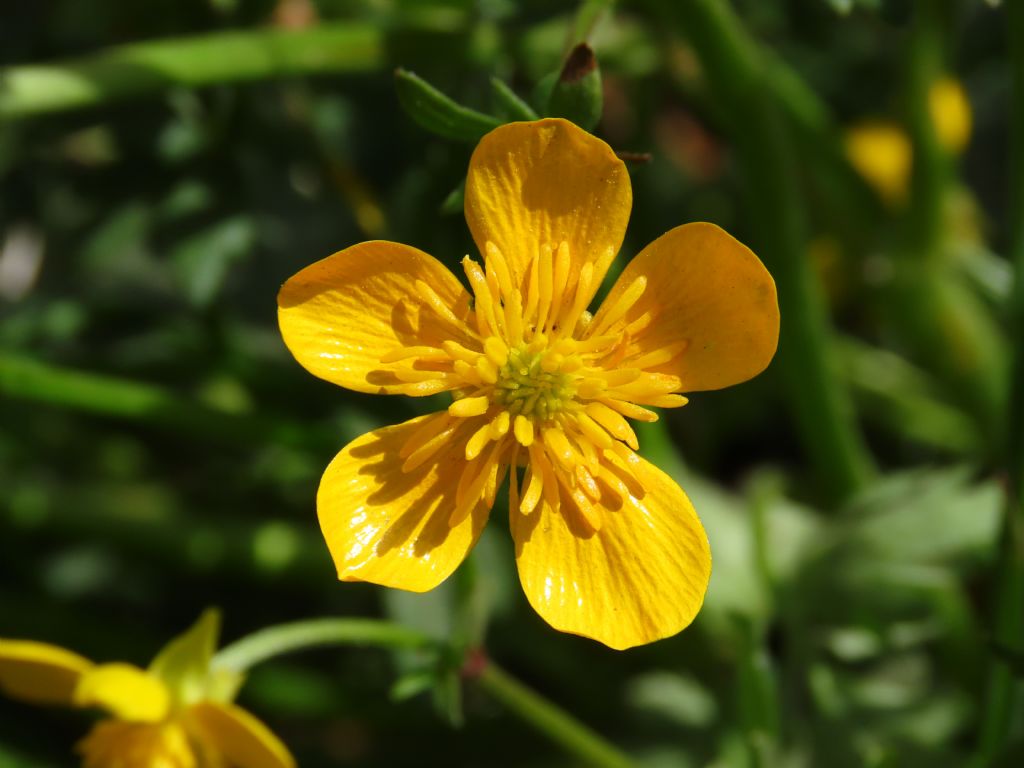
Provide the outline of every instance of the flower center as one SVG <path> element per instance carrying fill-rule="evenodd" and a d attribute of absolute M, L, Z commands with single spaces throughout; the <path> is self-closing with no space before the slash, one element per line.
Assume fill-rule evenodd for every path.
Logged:
<path fill-rule="evenodd" d="M 564 410 L 576 393 L 574 378 L 560 369 L 565 357 L 550 349 L 533 351 L 530 346 L 522 345 L 509 350 L 507 362 L 500 367 L 492 395 L 492 400 L 506 408 L 511 416 L 523 415 L 536 421 L 543 421 Z"/>

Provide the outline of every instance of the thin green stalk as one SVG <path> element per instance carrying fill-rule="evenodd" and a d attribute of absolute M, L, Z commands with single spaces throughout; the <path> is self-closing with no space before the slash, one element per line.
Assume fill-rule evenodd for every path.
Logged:
<path fill-rule="evenodd" d="M 295 446 L 307 446 L 320 439 L 305 426 L 281 421 L 272 421 L 248 415 L 226 413 L 209 408 L 154 385 L 49 365 L 20 355 L 0 352 L 0 396 L 44 403 L 154 425 L 176 433 L 201 437 L 219 442 L 244 443 L 273 441 Z M 325 432 L 323 442 L 331 440 Z"/>
<path fill-rule="evenodd" d="M 489 661 L 476 679 L 480 687 L 510 710 L 515 715 L 549 737 L 588 766 L 595 768 L 630 768 L 634 765 L 630 758 L 587 727 Z"/>
<path fill-rule="evenodd" d="M 992 633 L 994 641 L 1008 648 L 1024 649 L 1024 506 L 1024 3 L 1007 3 L 1006 12 L 1009 23 L 1009 52 L 1012 71 L 1012 115 L 1010 163 L 1011 201 L 1008 218 L 1011 223 L 1010 254 L 1015 267 L 1012 337 L 1015 345 L 1014 353 L 1007 449 L 1008 490 L 994 585 L 996 602 Z M 1020 716 L 1019 707 L 1022 686 L 1005 661 L 993 655 L 984 705 L 978 756 L 980 766 L 992 763 L 1007 744 L 1015 718 Z"/>
<path fill-rule="evenodd" d="M 838 376 L 829 341 L 830 328 L 821 292 L 806 255 L 806 226 L 796 173 L 797 161 L 795 149 L 770 85 L 771 70 L 729 5 L 718 0 L 694 0 L 661 6 L 674 15 L 699 57 L 711 89 L 722 102 L 732 142 L 737 151 L 748 190 L 748 214 L 753 223 L 757 248 L 777 284 L 782 322 L 777 365 L 783 378 L 806 453 L 834 501 L 842 501 L 862 487 L 873 471 L 872 461 L 855 419 L 848 392 Z"/>
<path fill-rule="evenodd" d="M 384 63 L 385 34 L 377 25 L 334 22 L 299 30 L 265 29 L 229 32 L 116 46 L 85 58 L 42 65 L 19 65 L 0 69 L 0 118 L 8 121 L 42 114 L 101 105 L 108 102 L 177 87 L 197 88 L 214 84 L 313 74 L 362 72 L 381 68 Z"/>
<path fill-rule="evenodd" d="M 907 62 L 908 80 L 906 90 L 907 122 L 913 147 L 913 167 L 901 259 L 896 263 L 895 295 L 888 305 L 895 314 L 892 325 L 908 334 L 907 341 L 920 358 L 937 367 L 950 390 L 985 431 L 998 430 L 1002 417 L 1007 373 L 1006 354 L 997 326 L 978 297 L 964 285 L 960 276 L 945 257 L 946 206 L 954 177 L 953 159 L 938 139 L 931 107 L 931 89 L 944 72 L 943 40 L 946 0 L 922 0 L 916 4 Z"/>
<path fill-rule="evenodd" d="M 214 658 L 213 666 L 242 672 L 277 656 L 312 648 L 342 645 L 375 646 L 393 649 L 422 649 L 439 648 L 436 640 L 422 633 L 391 622 L 366 619 L 323 618 L 272 626 L 256 632 L 221 649 Z M 633 764 L 629 758 L 566 712 L 488 661 L 473 677 L 481 688 L 508 708 L 510 712 L 547 736 L 588 765 L 597 768 L 630 768 Z"/>
<path fill-rule="evenodd" d="M 214 666 L 241 672 L 278 656 L 318 647 L 342 645 L 375 646 L 396 649 L 426 648 L 436 645 L 436 641 L 424 634 L 390 622 L 367 619 L 346 619 L 322 618 L 273 626 L 258 631 L 221 649 L 214 658 Z"/>

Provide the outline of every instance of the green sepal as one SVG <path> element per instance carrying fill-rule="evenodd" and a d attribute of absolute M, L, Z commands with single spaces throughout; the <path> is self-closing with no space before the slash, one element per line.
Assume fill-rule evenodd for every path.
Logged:
<path fill-rule="evenodd" d="M 490 81 L 492 89 L 501 112 L 513 121 L 533 121 L 539 119 L 539 116 L 530 105 L 518 96 L 504 81 L 497 77 L 492 77 Z"/>
<path fill-rule="evenodd" d="M 396 89 L 399 101 L 410 117 L 422 127 L 440 136 L 458 141 L 475 142 L 502 123 L 498 119 L 463 106 L 459 104 L 412 72 L 400 68 L 395 70 Z"/>
<path fill-rule="evenodd" d="M 601 117 L 603 109 L 602 81 L 597 59 L 592 49 L 584 42 L 572 49 L 556 79 L 552 81 L 546 101 L 544 112 L 547 116 L 566 118 L 588 131 L 593 130 Z M 543 79 L 538 85 L 539 89 L 548 87 Z"/>
<path fill-rule="evenodd" d="M 201 700 L 232 701 L 242 682 L 242 675 L 221 671 L 211 673 L 211 663 L 218 644 L 220 629 L 220 612 L 216 609 L 211 608 L 206 610 L 192 627 L 169 642 L 152 661 L 149 667 L 150 672 L 164 681 L 170 692 L 175 706 L 187 706 Z"/>

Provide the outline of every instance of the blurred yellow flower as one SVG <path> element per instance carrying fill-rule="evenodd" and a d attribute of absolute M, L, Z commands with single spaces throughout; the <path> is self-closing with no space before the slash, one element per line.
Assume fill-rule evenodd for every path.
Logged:
<path fill-rule="evenodd" d="M 958 80 L 946 76 L 935 82 L 929 91 L 929 107 L 939 143 L 952 154 L 960 154 L 966 147 L 970 138 L 972 127 L 972 111 L 966 93 Z"/>
<path fill-rule="evenodd" d="M 774 281 L 751 251 L 713 224 L 697 223 L 676 227 L 649 245 L 627 266 L 594 316 L 587 310 L 624 238 L 633 196 L 624 164 L 605 143 L 562 119 L 504 125 L 484 137 L 472 156 L 466 183 L 465 216 L 484 263 L 465 258 L 462 264 L 472 294 L 438 261 L 415 248 L 383 240 L 357 244 L 306 268 L 285 283 L 278 298 L 280 330 L 294 357 L 314 375 L 359 392 L 421 396 L 449 391 L 454 402 L 444 411 L 371 432 L 347 445 L 328 466 L 317 494 L 319 520 L 340 577 L 415 591 L 431 590 L 453 572 L 478 539 L 503 480 L 510 472 L 509 515 L 520 579 L 531 605 L 556 629 L 590 637 L 618 650 L 672 635 L 690 623 L 702 604 L 711 568 L 706 535 L 688 498 L 672 479 L 636 454 L 638 441 L 626 418 L 655 422 L 651 408 L 685 405 L 681 392 L 717 389 L 747 380 L 765 369 L 776 350 L 779 322 Z"/>
<path fill-rule="evenodd" d="M 852 165 L 889 205 L 901 205 L 908 195 L 913 158 L 913 149 L 909 137 L 902 127 L 891 120 L 865 120 L 847 130 L 844 139 L 845 151 Z M 957 80 L 948 77 L 937 80 L 929 90 L 929 109 L 939 144 L 951 154 L 960 154 L 969 142 L 972 126 L 972 113 L 965 91 Z"/>
<path fill-rule="evenodd" d="M 96 664 L 63 648 L 39 642 L 0 639 L 0 692 L 30 703 L 104 709 L 111 717 L 100 721 L 77 746 L 85 768 L 294 768 L 295 762 L 285 746 L 255 717 L 231 703 L 241 683 L 240 675 L 210 667 L 220 626 L 217 612 L 208 610 L 192 629 L 170 643 L 145 670 L 126 663 Z"/>

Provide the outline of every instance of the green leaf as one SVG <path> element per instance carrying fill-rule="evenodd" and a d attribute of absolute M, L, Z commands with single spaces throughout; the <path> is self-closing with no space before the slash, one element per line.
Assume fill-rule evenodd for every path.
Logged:
<path fill-rule="evenodd" d="M 522 99 L 500 78 L 492 77 L 490 82 L 501 111 L 513 120 L 526 121 L 537 120 L 539 116 L 528 103 Z"/>
<path fill-rule="evenodd" d="M 445 215 L 453 215 L 462 213 L 464 206 L 465 184 L 464 178 L 446 197 L 442 203 L 440 208 L 440 212 Z"/>
<path fill-rule="evenodd" d="M 585 43 L 581 43 L 571 51 L 551 89 L 544 112 L 550 116 L 566 118 L 588 131 L 592 130 L 600 120 L 603 109 L 602 81 L 597 59 L 592 49 Z"/>
<path fill-rule="evenodd" d="M 1013 648 L 997 640 L 991 643 L 992 650 L 995 656 L 1008 665 L 1013 673 L 1017 677 L 1024 678 L 1024 651 Z"/>
<path fill-rule="evenodd" d="M 175 248 L 172 258 L 192 304 L 198 307 L 208 306 L 218 295 L 234 263 L 243 259 L 251 252 L 257 236 L 257 229 L 254 221 L 248 216 L 240 215 L 221 221 L 189 238 Z"/>
<path fill-rule="evenodd" d="M 502 123 L 496 118 L 462 106 L 412 72 L 400 68 L 395 71 L 396 91 L 402 107 L 422 127 L 442 137 L 460 141 L 475 142 Z"/>
<path fill-rule="evenodd" d="M 626 698 L 631 707 L 640 710 L 645 714 L 660 716 L 673 723 L 685 727 L 703 729 L 711 727 L 718 718 L 718 707 L 714 695 L 694 678 L 669 671 L 654 671 L 637 676 L 630 680 L 626 690 Z"/>
<path fill-rule="evenodd" d="M 437 675 L 435 669 L 416 669 L 403 674 L 392 686 L 390 692 L 390 698 L 397 702 L 409 699 L 433 688 L 437 680 Z"/>

